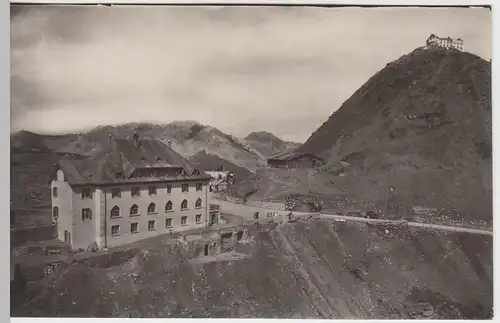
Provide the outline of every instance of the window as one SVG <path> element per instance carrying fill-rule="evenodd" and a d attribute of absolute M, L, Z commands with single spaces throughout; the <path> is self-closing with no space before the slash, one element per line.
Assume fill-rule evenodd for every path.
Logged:
<path fill-rule="evenodd" d="M 131 190 L 131 195 L 134 196 L 140 196 L 140 187 L 133 187 Z"/>
<path fill-rule="evenodd" d="M 121 189 L 119 188 L 112 188 L 112 198 L 117 198 L 121 197 Z"/>
<path fill-rule="evenodd" d="M 150 195 L 155 195 L 157 194 L 157 190 L 156 186 L 151 186 L 148 188 L 149 194 Z"/>
<path fill-rule="evenodd" d="M 138 216 L 139 214 L 139 207 L 135 204 L 131 206 L 130 211 L 130 216 Z"/>
<path fill-rule="evenodd" d="M 186 224 L 187 226 L 187 216 L 183 216 L 182 218 L 181 216 L 181 225 L 185 226 Z"/>
<path fill-rule="evenodd" d="M 111 214 L 110 217 L 113 218 L 120 217 L 120 210 L 118 206 L 114 206 L 111 210 Z"/>
<path fill-rule="evenodd" d="M 202 215 L 201 214 L 197 214 L 196 217 L 196 223 L 199 224 L 202 222 L 201 217 Z"/>
<path fill-rule="evenodd" d="M 89 208 L 85 208 L 83 209 L 82 210 L 82 221 L 86 220 L 89 219 L 87 220 L 92 220 L 92 210 Z"/>
<path fill-rule="evenodd" d="M 197 183 L 196 186 L 196 191 L 202 191 L 202 183 Z"/>
<path fill-rule="evenodd" d="M 166 228 L 171 228 L 173 227 L 172 218 L 167 218 L 166 221 L 166 225 L 165 223 Z"/>
<path fill-rule="evenodd" d="M 155 230 L 155 222 L 154 220 L 150 220 L 149 222 L 148 220 L 148 230 L 150 231 Z"/>
<path fill-rule="evenodd" d="M 58 207 L 56 206 L 57 207 L 53 207 L 53 219 L 56 219 L 57 220 L 59 216 L 58 211 Z"/>
<path fill-rule="evenodd" d="M 58 196 L 58 189 L 59 188 L 55 187 L 52 189 L 52 194 L 54 198 L 57 198 Z"/>
<path fill-rule="evenodd" d="M 150 205 L 148 207 L 148 214 L 151 214 L 156 213 L 156 205 L 154 203 L 150 203 Z"/>
<path fill-rule="evenodd" d="M 182 192 L 188 192 L 189 190 L 189 184 L 182 184 Z"/>
<path fill-rule="evenodd" d="M 133 233 L 138 233 L 138 223 L 131 223 L 130 228 L 130 232 Z"/>
<path fill-rule="evenodd" d="M 120 231 L 119 233 L 120 230 L 119 225 L 114 225 L 112 226 L 111 227 L 111 235 L 114 236 L 119 235 Z"/>
<path fill-rule="evenodd" d="M 181 204 L 181 210 L 186 209 L 188 208 L 188 204 L 187 200 L 183 200 Z"/>
<path fill-rule="evenodd" d="M 82 199 L 90 199 L 92 195 L 91 189 L 89 188 L 82 188 L 81 195 L 82 193 Z"/>
<path fill-rule="evenodd" d="M 171 201 L 169 201 L 166 203 L 165 210 L 167 212 L 172 211 L 173 209 L 173 205 Z"/>
<path fill-rule="evenodd" d="M 202 202 L 201 198 L 198 198 L 195 203 L 195 207 L 197 208 L 201 208 L 202 206 Z"/>
<path fill-rule="evenodd" d="M 167 185 L 167 193 L 171 193 L 172 189 L 172 185 Z"/>

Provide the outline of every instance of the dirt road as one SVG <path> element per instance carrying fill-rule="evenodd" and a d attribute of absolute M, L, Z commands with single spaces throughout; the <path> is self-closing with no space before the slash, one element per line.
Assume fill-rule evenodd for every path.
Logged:
<path fill-rule="evenodd" d="M 255 212 L 259 212 L 260 217 L 265 217 L 268 212 L 272 212 L 273 213 L 277 212 L 281 214 L 285 213 L 287 214 L 290 212 L 283 209 L 285 208 L 271 207 L 267 207 L 252 205 L 233 203 L 235 202 L 224 201 L 216 199 L 212 199 L 212 203 L 219 204 L 221 208 L 221 212 L 224 213 L 235 215 L 242 217 L 246 220 L 252 220 Z M 293 214 L 298 215 L 308 215 L 311 213 L 297 212 L 293 212 Z"/>
<path fill-rule="evenodd" d="M 334 214 L 321 214 L 321 218 L 342 221 L 353 221 L 374 223 L 378 223 L 382 224 L 387 223 L 404 223 L 409 226 L 426 228 L 440 230 L 459 232 L 467 232 L 473 234 L 488 235 L 492 236 L 493 232 L 489 230 L 484 230 L 460 227 L 414 222 L 400 221 L 377 219 L 371 219 L 360 217 L 336 215 Z M 237 215 L 247 220 L 252 220 L 255 212 L 259 212 L 261 218 L 266 216 L 267 212 L 277 212 L 281 215 L 289 212 L 282 209 L 261 207 L 253 205 L 248 205 L 213 199 L 213 203 L 219 204 L 223 213 L 232 214 Z M 296 216 L 303 216 L 314 215 L 318 213 L 294 212 L 292 213 Z"/>
<path fill-rule="evenodd" d="M 493 232 L 488 230 L 484 230 L 468 228 L 461 227 L 449 226 L 435 224 L 431 224 L 415 222 L 410 222 L 402 220 L 392 220 L 374 219 L 370 219 L 359 217 L 345 216 L 337 215 L 321 214 L 321 218 L 348 221 L 357 221 L 373 223 L 381 223 L 379 224 L 388 223 L 403 223 L 409 226 L 427 228 L 431 229 L 451 231 L 458 232 L 465 232 L 475 234 L 488 235 L 492 236 Z"/>

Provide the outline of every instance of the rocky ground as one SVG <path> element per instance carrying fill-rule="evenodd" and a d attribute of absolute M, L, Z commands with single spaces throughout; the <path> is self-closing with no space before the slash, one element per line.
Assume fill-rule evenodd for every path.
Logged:
<path fill-rule="evenodd" d="M 48 277 L 30 284 L 25 292 L 12 295 L 11 312 L 13 316 L 123 317 L 178 317 L 353 318 L 380 319 L 397 318 L 466 319 L 491 318 L 493 289 L 492 278 L 492 238 L 478 235 L 420 230 L 414 228 L 376 226 L 364 223 L 341 223 L 322 220 L 311 220 L 283 224 L 276 227 L 251 228 L 249 239 L 239 242 L 232 254 L 205 261 L 189 259 L 180 243 L 163 237 L 158 237 L 102 255 L 96 255 L 90 259 L 64 263 Z"/>

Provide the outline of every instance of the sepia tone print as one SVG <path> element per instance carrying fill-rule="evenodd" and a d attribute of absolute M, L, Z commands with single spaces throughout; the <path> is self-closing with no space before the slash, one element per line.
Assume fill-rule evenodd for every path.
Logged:
<path fill-rule="evenodd" d="M 11 6 L 11 315 L 17 317 L 254 318 L 395 319 L 489 319 L 493 317 L 491 65 L 491 12 L 489 8 L 376 8 L 284 6 Z"/>

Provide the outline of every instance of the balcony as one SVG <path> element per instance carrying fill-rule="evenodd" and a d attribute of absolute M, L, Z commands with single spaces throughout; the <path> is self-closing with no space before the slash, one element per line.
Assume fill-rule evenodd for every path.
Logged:
<path fill-rule="evenodd" d="M 212 212 L 216 212 L 220 211 L 220 205 L 214 204 L 210 204 L 209 207 L 209 211 Z"/>

